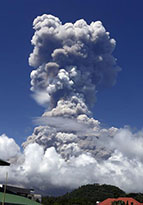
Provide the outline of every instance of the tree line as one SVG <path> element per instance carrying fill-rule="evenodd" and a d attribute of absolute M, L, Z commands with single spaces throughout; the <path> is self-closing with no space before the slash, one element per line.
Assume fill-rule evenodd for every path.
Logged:
<path fill-rule="evenodd" d="M 137 200 L 138 202 L 143 203 L 143 193 L 130 193 L 128 194 L 119 188 L 115 186 L 103 184 L 104 185 L 96 184 L 88 184 L 90 185 L 85 185 L 78 188 L 69 193 L 67 193 L 62 196 L 56 197 L 52 196 L 46 196 L 42 198 L 42 204 L 47 205 L 93 205 L 93 204 L 95 205 L 97 201 L 101 201 L 100 202 L 108 198 L 128 197 L 131 197 Z"/>

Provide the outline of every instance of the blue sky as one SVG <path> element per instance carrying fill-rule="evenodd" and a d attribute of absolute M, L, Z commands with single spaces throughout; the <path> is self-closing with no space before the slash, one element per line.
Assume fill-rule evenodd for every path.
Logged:
<path fill-rule="evenodd" d="M 1 41 L 0 46 L 0 68 L 1 72 L 0 79 L 0 92 L 1 96 L 0 107 L 0 134 L 5 133 L 10 137 L 16 138 L 17 143 L 21 144 L 27 136 L 31 134 L 34 126 L 32 121 L 34 117 L 40 116 L 45 109 L 41 107 L 32 99 L 30 89 L 30 78 L 29 76 L 32 69 L 28 64 L 28 57 L 33 48 L 30 42 L 33 34 L 32 23 L 35 17 L 44 13 L 51 14 L 59 17 L 62 22 L 73 22 L 83 17 L 89 24 L 92 21 L 100 20 L 113 38 L 117 41 L 117 45 L 113 55 L 118 59 L 118 64 L 122 69 L 118 76 L 116 85 L 114 87 L 101 91 L 97 95 L 97 102 L 93 110 L 94 116 L 97 119 L 107 126 L 123 127 L 125 125 L 129 125 L 134 128 L 140 129 L 143 127 L 142 123 L 143 103 L 143 95 L 142 90 L 143 86 L 143 82 L 142 78 L 143 74 L 143 63 L 142 59 L 143 51 L 143 42 L 142 38 L 143 34 L 143 11 L 142 13 L 143 3 L 141 0 L 137 1 L 133 0 L 120 1 L 108 0 L 110 1 L 102 0 L 74 0 L 70 1 L 64 0 L 12 0 L 14 1 L 6 0 L 0 2 L 0 37 Z"/>

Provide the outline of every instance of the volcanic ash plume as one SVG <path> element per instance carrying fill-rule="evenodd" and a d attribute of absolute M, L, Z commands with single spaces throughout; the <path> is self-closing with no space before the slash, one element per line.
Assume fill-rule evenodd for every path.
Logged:
<path fill-rule="evenodd" d="M 38 103 L 45 106 L 46 110 L 42 117 L 36 119 L 37 126 L 32 134 L 23 144 L 24 149 L 22 153 L 19 147 L 13 139 L 9 138 L 5 135 L 0 135 L 0 156 L 6 160 L 10 160 L 11 164 L 10 169 L 6 167 L 1 168 L 0 179 L 5 179 L 5 171 L 9 171 L 9 183 L 13 184 L 16 183 L 24 186 L 41 190 L 47 194 L 70 190 L 84 184 L 91 183 L 104 183 L 116 185 L 128 192 L 138 191 L 142 192 L 143 176 L 143 161 L 142 157 L 143 153 L 143 132 L 132 133 L 128 127 L 118 129 L 113 127 L 106 129 L 101 126 L 99 121 L 92 118 L 91 108 L 95 103 L 95 94 L 99 89 L 114 85 L 118 71 L 120 70 L 116 65 L 116 61 L 112 54 L 115 47 L 115 40 L 111 39 L 100 22 L 93 22 L 89 25 L 83 20 L 76 21 L 74 24 L 70 23 L 62 24 L 59 19 L 51 15 L 44 15 L 34 20 L 34 24 L 35 33 L 32 39 L 32 43 L 34 47 L 33 53 L 30 55 L 29 62 L 36 69 L 31 72 L 31 88 Z"/>
<path fill-rule="evenodd" d="M 97 88 L 101 86 L 104 87 L 111 86 L 115 83 L 117 74 L 119 69 L 116 65 L 116 59 L 111 55 L 115 47 L 115 40 L 110 38 L 108 33 L 99 21 L 93 22 L 89 25 L 82 19 L 75 22 L 74 24 L 70 23 L 62 24 L 59 19 L 51 15 L 44 15 L 35 19 L 33 24 L 35 31 L 32 41 L 34 48 L 33 52 L 30 56 L 29 60 L 29 64 L 38 69 L 31 71 L 31 90 L 35 92 L 35 97 L 39 103 L 46 105 L 50 104 L 53 108 L 62 103 L 58 102 L 62 99 L 65 101 L 65 105 L 74 103 L 74 108 L 78 103 L 81 108 L 80 108 L 77 114 L 72 114 L 75 116 L 87 112 L 87 108 L 95 103 L 95 93 Z M 67 115 L 69 113 L 62 113 Z"/>
<path fill-rule="evenodd" d="M 102 135 L 113 136 L 118 129 L 112 128 L 108 130 L 100 128 L 100 123 L 92 118 L 91 115 L 90 108 L 95 104 L 95 95 L 98 89 L 114 85 L 118 71 L 120 70 L 116 64 L 116 59 L 111 55 L 115 47 L 115 40 L 110 38 L 109 34 L 102 25 L 101 21 L 93 22 L 89 26 L 83 19 L 79 20 L 74 23 L 67 23 L 63 24 L 58 18 L 51 15 L 44 15 L 35 19 L 33 25 L 35 32 L 31 42 L 34 46 L 34 49 L 29 58 L 29 64 L 36 68 L 31 73 L 31 89 L 34 93 L 34 97 L 37 101 L 39 103 L 45 106 L 47 110 L 40 119 L 37 120 L 40 126 L 35 128 L 33 135 L 29 137 L 23 145 L 25 147 L 30 143 L 35 142 L 43 146 L 45 150 L 50 147 L 54 146 L 57 152 L 67 159 L 71 156 L 77 156 L 83 152 L 88 152 L 95 156 L 106 158 L 111 154 L 104 147 L 98 146 L 97 148 L 97 139 Z"/>

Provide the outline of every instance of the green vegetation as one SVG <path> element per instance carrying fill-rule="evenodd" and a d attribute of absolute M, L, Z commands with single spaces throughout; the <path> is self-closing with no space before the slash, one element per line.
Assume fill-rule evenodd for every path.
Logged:
<path fill-rule="evenodd" d="M 79 188 L 71 192 L 59 197 L 43 197 L 43 201 L 42 201 L 44 205 L 92 205 L 96 203 L 96 201 L 102 201 L 108 198 L 113 198 L 122 197 L 126 196 L 126 193 L 117 187 L 110 185 L 104 185 L 106 184 L 101 185 L 97 184 L 92 184 L 94 185 L 88 185 L 82 186 Z"/>
<path fill-rule="evenodd" d="M 75 190 L 74 190 L 70 193 L 68 193 L 62 196 L 56 197 L 43 197 L 42 202 L 42 204 L 47 205 L 95 205 L 95 202 L 98 201 L 102 201 L 108 198 L 128 197 L 134 198 L 136 200 L 141 203 L 143 203 L 143 193 L 133 193 L 127 194 L 122 190 L 115 186 L 103 184 L 104 185 L 94 184 L 92 185 L 86 185 L 82 186 Z M 120 201 L 115 201 L 111 204 L 114 205 L 125 205 L 125 203 L 126 202 Z M 126 205 L 128 205 L 128 201 L 127 203 Z"/>
<path fill-rule="evenodd" d="M 128 197 L 129 197 L 133 198 L 138 201 L 138 202 L 143 203 L 143 193 L 130 193 L 125 195 Z"/>

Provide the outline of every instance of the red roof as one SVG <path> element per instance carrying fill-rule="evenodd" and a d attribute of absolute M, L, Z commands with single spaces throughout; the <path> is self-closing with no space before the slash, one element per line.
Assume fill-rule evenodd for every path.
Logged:
<path fill-rule="evenodd" d="M 120 197 L 118 198 L 109 198 L 105 200 L 104 201 L 99 203 L 99 205 L 111 205 L 113 201 L 124 201 L 126 204 L 128 200 L 128 205 L 132 205 L 130 204 L 133 203 L 133 205 L 143 205 L 143 203 L 141 203 L 132 198 L 126 197 Z"/>

